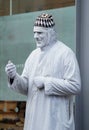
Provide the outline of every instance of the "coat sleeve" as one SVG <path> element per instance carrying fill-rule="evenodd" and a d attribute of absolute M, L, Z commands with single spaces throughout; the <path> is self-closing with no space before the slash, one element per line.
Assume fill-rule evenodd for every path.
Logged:
<path fill-rule="evenodd" d="M 8 84 L 9 88 L 10 88 L 15 91 L 24 95 L 27 95 L 28 91 L 28 87 L 27 83 L 28 85 L 27 79 L 23 77 L 18 74 L 17 73 L 12 84 L 11 85 L 9 81 Z"/>
<path fill-rule="evenodd" d="M 78 63 L 75 55 L 71 50 L 65 57 L 64 55 L 63 64 L 63 74 L 62 78 L 50 77 L 45 78 L 45 84 L 44 82 L 45 90 L 45 94 L 50 95 L 64 96 L 71 95 L 75 95 L 80 92 L 81 88 L 81 84 L 80 73 Z M 59 71 L 58 73 L 60 73 Z"/>

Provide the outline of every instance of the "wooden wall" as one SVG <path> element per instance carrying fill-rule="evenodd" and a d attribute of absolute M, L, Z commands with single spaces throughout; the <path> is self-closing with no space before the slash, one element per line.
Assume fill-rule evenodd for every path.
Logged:
<path fill-rule="evenodd" d="M 39 1 L 35 0 L 12 0 L 12 14 L 16 14 L 23 13 L 31 12 L 41 10 L 43 10 L 57 8 L 65 7 L 67 6 L 71 6 L 75 4 L 75 0 L 37 0 Z M 0 16 L 9 15 L 10 13 L 10 0 L 0 0 Z"/>

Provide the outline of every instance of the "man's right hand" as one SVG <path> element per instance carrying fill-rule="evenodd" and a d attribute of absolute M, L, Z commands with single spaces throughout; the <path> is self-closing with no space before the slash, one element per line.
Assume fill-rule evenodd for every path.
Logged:
<path fill-rule="evenodd" d="M 8 61 L 8 63 L 5 68 L 5 71 L 8 77 L 12 79 L 14 79 L 14 78 L 16 75 L 16 66 L 10 61 Z"/>

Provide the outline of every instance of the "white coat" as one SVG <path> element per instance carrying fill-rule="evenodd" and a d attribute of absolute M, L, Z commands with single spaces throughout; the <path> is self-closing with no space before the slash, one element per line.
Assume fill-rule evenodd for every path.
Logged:
<path fill-rule="evenodd" d="M 11 88 L 20 93 L 27 95 L 26 113 L 25 117 L 25 121 L 24 130 L 75 130 L 74 126 L 73 107 L 73 97 L 80 92 L 81 87 L 80 74 L 78 64 L 75 55 L 72 50 L 61 42 L 57 41 L 58 42 L 50 46 L 46 47 L 46 49 L 42 51 L 38 48 L 32 52 L 30 56 L 27 58 L 23 72 L 21 76 L 17 74 L 12 85 L 10 85 Z M 37 76 L 44 76 L 46 80 L 45 81 L 44 89 L 37 89 L 37 88 L 34 84 L 34 77 L 36 77 Z"/>

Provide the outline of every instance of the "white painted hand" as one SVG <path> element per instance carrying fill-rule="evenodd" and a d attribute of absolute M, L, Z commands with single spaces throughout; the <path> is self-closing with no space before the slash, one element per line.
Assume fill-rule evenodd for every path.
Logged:
<path fill-rule="evenodd" d="M 44 88 L 45 77 L 42 76 L 38 76 L 34 78 L 34 84 L 35 84 L 37 88 L 42 89 L 40 88 Z"/>
<path fill-rule="evenodd" d="M 8 61 L 8 63 L 5 67 L 5 71 L 8 77 L 10 78 L 14 78 L 16 74 L 16 66 L 10 61 Z"/>

